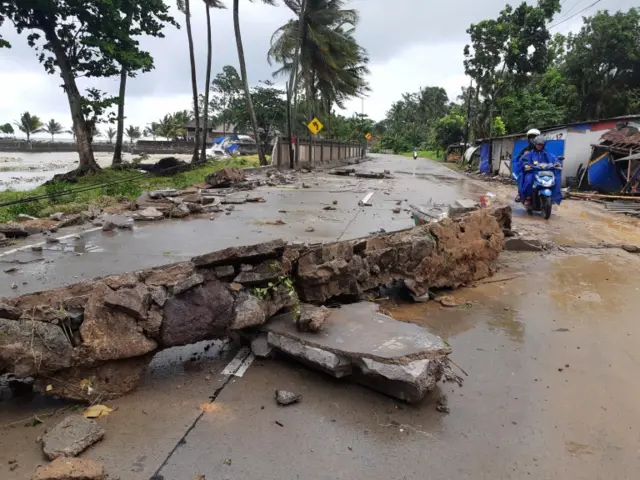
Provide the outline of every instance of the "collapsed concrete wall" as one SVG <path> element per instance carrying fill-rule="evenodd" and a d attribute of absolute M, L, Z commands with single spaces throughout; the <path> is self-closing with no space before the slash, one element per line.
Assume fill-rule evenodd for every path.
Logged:
<path fill-rule="evenodd" d="M 187 262 L 101 278 L 43 292 L 0 299 L 0 373 L 12 373 L 18 377 L 35 377 L 35 388 L 45 394 L 84 400 L 121 395 L 133 389 L 156 351 L 166 348 L 229 336 L 234 331 L 260 327 L 276 314 L 288 311 L 299 312 L 301 302 L 321 304 L 335 297 L 357 297 L 394 279 L 402 279 L 417 297 L 436 287 L 456 287 L 490 275 L 503 244 L 502 228 L 491 212 L 477 211 L 465 216 L 399 232 L 317 246 L 291 246 L 280 240 L 257 245 L 230 248 L 197 257 Z"/>

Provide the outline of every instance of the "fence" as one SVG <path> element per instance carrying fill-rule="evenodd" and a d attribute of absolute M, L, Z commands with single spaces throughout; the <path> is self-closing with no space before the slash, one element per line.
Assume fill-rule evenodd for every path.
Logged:
<path fill-rule="evenodd" d="M 365 147 L 363 143 L 353 142 L 342 142 L 334 140 L 322 139 L 310 139 L 297 138 L 294 147 L 294 158 L 297 147 L 298 163 L 297 167 L 326 165 L 337 164 L 353 160 L 364 158 Z M 290 168 L 290 151 L 289 147 L 290 143 L 288 138 L 278 137 L 273 148 L 272 164 L 278 168 Z"/>

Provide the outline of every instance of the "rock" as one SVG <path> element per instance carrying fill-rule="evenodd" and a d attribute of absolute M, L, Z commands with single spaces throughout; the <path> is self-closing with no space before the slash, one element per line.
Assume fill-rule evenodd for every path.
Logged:
<path fill-rule="evenodd" d="M 149 197 L 152 199 L 159 199 L 178 196 L 180 193 L 178 190 L 174 189 L 160 189 L 162 190 L 157 190 L 148 192 Z"/>
<path fill-rule="evenodd" d="M 296 325 L 299 331 L 306 332 L 319 332 L 322 328 L 325 321 L 331 315 L 332 310 L 323 306 L 318 307 L 308 304 L 302 304 L 301 307 L 300 315 L 296 322 Z"/>
<path fill-rule="evenodd" d="M 226 197 L 221 200 L 222 205 L 223 204 L 230 205 L 234 205 L 243 204 L 247 202 L 247 201 L 246 197 Z"/>
<path fill-rule="evenodd" d="M 153 305 L 147 314 L 146 318 L 138 322 L 147 336 L 157 341 L 160 340 L 160 333 L 163 317 L 163 312 L 161 308 L 155 305 Z"/>
<path fill-rule="evenodd" d="M 125 313 L 138 320 L 142 320 L 146 318 L 149 307 L 151 296 L 146 286 L 142 284 L 138 284 L 135 288 L 123 288 L 108 294 L 104 299 L 105 305 L 109 306 Z"/>
<path fill-rule="evenodd" d="M 160 220 L 164 219 L 164 214 L 155 207 L 148 207 L 136 213 L 134 219 L 140 221 L 153 221 Z"/>
<path fill-rule="evenodd" d="M 196 203 L 201 204 L 203 203 L 203 199 L 202 195 L 198 193 L 194 193 L 186 196 L 181 200 L 186 203 L 188 202 L 191 203 Z"/>
<path fill-rule="evenodd" d="M 264 243 L 250 246 L 232 247 L 219 251 L 195 257 L 192 260 L 196 267 L 213 267 L 225 264 L 240 264 L 250 262 L 257 262 L 262 260 L 280 257 L 287 243 L 282 240 L 274 240 Z"/>
<path fill-rule="evenodd" d="M 212 280 L 203 285 L 192 289 L 177 297 L 169 298 L 165 304 L 163 320 L 161 331 L 161 344 L 166 347 L 191 344 L 196 342 L 225 336 L 234 318 L 233 314 L 234 298 L 223 284 L 216 280 Z"/>
<path fill-rule="evenodd" d="M 458 305 L 452 296 L 442 296 L 437 298 L 438 303 L 439 303 L 444 307 L 451 308 L 458 307 Z"/>
<path fill-rule="evenodd" d="M 108 276 L 101 280 L 110 288 L 116 290 L 123 288 L 134 288 L 140 281 L 136 273 L 126 273 L 124 274 Z"/>
<path fill-rule="evenodd" d="M 491 215 L 495 218 L 498 223 L 501 229 L 512 230 L 512 207 L 508 206 L 494 208 L 491 212 Z"/>
<path fill-rule="evenodd" d="M 284 273 L 280 262 L 276 261 L 266 261 L 249 271 L 241 272 L 234 280 L 235 283 L 239 283 L 245 286 L 258 286 L 277 281 Z"/>
<path fill-rule="evenodd" d="M 46 239 L 46 243 L 49 244 L 57 244 L 61 241 L 57 238 L 53 237 L 47 237 Z"/>
<path fill-rule="evenodd" d="M 90 446 L 102 439 L 105 432 L 94 420 L 88 419 L 80 415 L 70 415 L 43 436 L 42 443 L 43 450 L 46 456 L 51 460 L 61 457 L 74 457 L 85 450 Z"/>
<path fill-rule="evenodd" d="M 64 217 L 64 213 L 60 212 L 56 212 L 56 213 L 50 215 L 49 218 L 49 219 L 57 221 L 62 221 Z"/>
<path fill-rule="evenodd" d="M 153 354 L 121 360 L 108 361 L 95 366 L 73 367 L 58 371 L 51 377 L 37 377 L 34 386 L 34 390 L 42 395 L 51 396 L 86 402 L 103 401 L 119 397 L 133 391 L 139 383 L 153 357 Z"/>
<path fill-rule="evenodd" d="M 92 221 L 92 225 L 97 227 L 99 226 L 103 226 L 105 222 L 104 223 L 104 219 L 100 218 L 94 218 Z"/>
<path fill-rule="evenodd" d="M 306 233 L 311 233 L 315 232 L 315 228 L 311 227 L 307 227 L 305 230 Z"/>
<path fill-rule="evenodd" d="M 194 274 L 186 278 L 175 283 L 173 287 L 172 291 L 174 295 L 178 295 L 194 287 L 203 283 L 204 279 L 202 275 L 198 274 Z"/>
<path fill-rule="evenodd" d="M 639 246 L 631 245 L 622 245 L 622 249 L 627 252 L 630 253 L 640 253 L 640 248 Z"/>
<path fill-rule="evenodd" d="M 205 206 L 212 208 L 221 204 L 221 199 L 217 196 L 208 195 L 210 196 L 201 195 L 202 202 L 201 203 Z"/>
<path fill-rule="evenodd" d="M 212 188 L 225 188 L 232 187 L 246 180 L 244 172 L 238 168 L 230 167 L 226 167 L 205 177 L 205 182 Z"/>
<path fill-rule="evenodd" d="M 35 245 L 31 247 L 31 250 L 34 252 L 41 252 L 43 251 L 43 247 L 40 245 Z"/>
<path fill-rule="evenodd" d="M 275 397 L 278 405 L 283 406 L 287 406 L 298 402 L 302 399 L 302 395 L 296 394 L 292 392 L 283 390 L 275 390 Z"/>
<path fill-rule="evenodd" d="M 254 355 L 259 358 L 266 358 L 270 356 L 272 352 L 273 348 L 268 342 L 266 333 L 262 332 L 251 341 L 251 350 Z"/>
<path fill-rule="evenodd" d="M 84 223 L 84 219 L 83 215 L 79 214 L 75 214 L 63 219 L 61 219 L 60 223 L 57 224 L 57 228 L 64 228 L 72 226 L 80 225 L 80 224 Z"/>
<path fill-rule="evenodd" d="M 0 246 L 3 246 L 9 243 L 9 241 L 4 233 L 0 233 Z"/>
<path fill-rule="evenodd" d="M 21 309 L 2 303 L 0 303 L 0 318 L 12 320 L 16 320 L 20 318 L 22 314 Z"/>
<path fill-rule="evenodd" d="M 47 465 L 38 467 L 31 480 L 104 480 L 104 468 L 102 464 L 93 461 L 89 459 L 69 458 L 59 458 Z"/>
<path fill-rule="evenodd" d="M 83 342 L 82 346 L 86 351 L 87 356 L 91 359 L 106 361 L 141 356 L 153 351 L 157 348 L 157 343 L 149 339 L 142 333 L 138 329 L 137 323 L 133 317 L 124 312 L 107 307 L 104 301 L 113 291 L 103 283 L 97 283 L 88 299 L 85 309 L 84 320 L 80 328 L 80 332 Z"/>
<path fill-rule="evenodd" d="M 236 299 L 235 308 L 235 316 L 230 328 L 233 330 L 238 330 L 251 327 L 255 327 L 263 325 L 266 321 L 266 317 L 263 305 L 261 300 L 245 291 L 241 291 Z"/>
<path fill-rule="evenodd" d="M 152 299 L 155 304 L 160 307 L 163 307 L 167 299 L 167 293 L 165 288 L 161 286 L 150 286 L 149 290 Z"/>
<path fill-rule="evenodd" d="M 335 310 L 327 320 L 322 335 L 300 332 L 293 325 L 291 314 L 285 314 L 272 318 L 265 328 L 268 332 L 268 344 L 275 348 L 338 378 L 350 376 L 357 382 L 396 398 L 410 402 L 418 402 L 435 387 L 443 374 L 445 362 L 450 349 L 442 339 L 417 325 L 398 321 L 380 313 L 378 305 L 368 302 L 345 305 L 340 309 Z M 372 321 L 376 327 L 371 329 Z"/>
<path fill-rule="evenodd" d="M 184 204 L 186 205 L 189 210 L 190 213 L 195 214 L 199 213 L 203 213 L 204 211 L 203 205 L 195 203 L 191 203 L 185 202 Z"/>
<path fill-rule="evenodd" d="M 221 266 L 215 267 L 214 272 L 216 276 L 217 277 L 221 279 L 228 278 L 229 278 L 235 275 L 235 268 L 231 265 L 225 265 Z"/>
<path fill-rule="evenodd" d="M 193 263 L 188 262 L 153 268 L 140 272 L 141 278 L 147 286 L 159 286 L 170 287 L 174 285 L 178 282 L 186 278 L 194 273 L 194 268 Z"/>
<path fill-rule="evenodd" d="M 19 378 L 41 374 L 46 374 L 71 366 L 73 348 L 68 338 L 59 326 L 48 323 L 29 320 L 9 320 L 0 318 L 0 372 L 8 371 Z"/>
<path fill-rule="evenodd" d="M 103 226 L 103 231 L 107 231 L 112 230 L 115 228 L 124 229 L 132 229 L 134 225 L 134 221 L 132 218 L 121 215 L 105 215 L 103 218 L 104 223 Z"/>
<path fill-rule="evenodd" d="M 0 224 L 0 233 L 3 234 L 7 238 L 21 238 L 29 236 L 28 231 L 18 224 L 7 223 L 5 224 Z"/>
<path fill-rule="evenodd" d="M 507 251 L 536 252 L 543 251 L 543 246 L 541 241 L 537 239 L 526 239 L 519 237 L 513 237 L 505 239 L 504 244 L 504 249 Z"/>
<path fill-rule="evenodd" d="M 468 199 L 457 199 L 454 204 L 449 210 L 450 215 L 455 216 L 470 212 L 475 210 L 479 208 L 478 203 L 472 200 Z"/>
<path fill-rule="evenodd" d="M 191 213 L 188 207 L 188 206 L 183 203 L 181 203 L 178 205 L 168 213 L 171 218 L 183 218 L 187 216 Z"/>

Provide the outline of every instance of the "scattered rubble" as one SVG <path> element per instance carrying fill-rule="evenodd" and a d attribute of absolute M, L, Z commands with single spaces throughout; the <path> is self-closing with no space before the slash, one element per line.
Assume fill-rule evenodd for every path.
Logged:
<path fill-rule="evenodd" d="M 88 459 L 79 459 L 59 458 L 47 465 L 38 467 L 31 480 L 103 480 L 105 477 L 103 465 Z"/>
<path fill-rule="evenodd" d="M 27 237 L 30 233 L 20 225 L 13 223 L 6 223 L 4 224 L 0 224 L 0 234 L 2 234 L 7 238 L 20 238 Z"/>
<path fill-rule="evenodd" d="M 302 396 L 289 391 L 281 390 L 276 390 L 275 394 L 276 402 L 281 406 L 287 406 L 299 402 L 302 398 Z"/>
<path fill-rule="evenodd" d="M 43 452 L 51 460 L 61 457 L 75 457 L 92 445 L 102 439 L 105 432 L 95 421 L 84 417 L 80 415 L 70 415 L 43 436 L 42 441 Z"/>
<path fill-rule="evenodd" d="M 302 304 L 300 314 L 296 321 L 296 325 L 299 331 L 304 332 L 312 332 L 316 333 L 321 331 L 325 322 L 332 312 L 329 308 L 323 306 L 317 307 L 313 305 Z"/>
<path fill-rule="evenodd" d="M 543 243 L 537 239 L 515 237 L 506 238 L 504 242 L 504 250 L 509 251 L 532 252 L 541 252 L 544 248 Z"/>
<path fill-rule="evenodd" d="M 227 188 L 240 185 L 247 180 L 243 171 L 237 168 L 231 167 L 226 167 L 205 177 L 205 182 L 212 188 Z"/>

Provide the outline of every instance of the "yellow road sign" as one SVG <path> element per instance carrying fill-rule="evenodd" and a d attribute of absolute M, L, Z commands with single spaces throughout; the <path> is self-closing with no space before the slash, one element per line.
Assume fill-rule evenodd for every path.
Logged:
<path fill-rule="evenodd" d="M 323 129 L 323 125 L 317 117 L 313 119 L 312 119 L 307 126 L 310 131 L 315 135 Z"/>
<path fill-rule="evenodd" d="M 365 137 L 367 140 L 371 140 L 372 139 L 372 135 L 371 133 L 367 133 L 365 136 Z"/>

